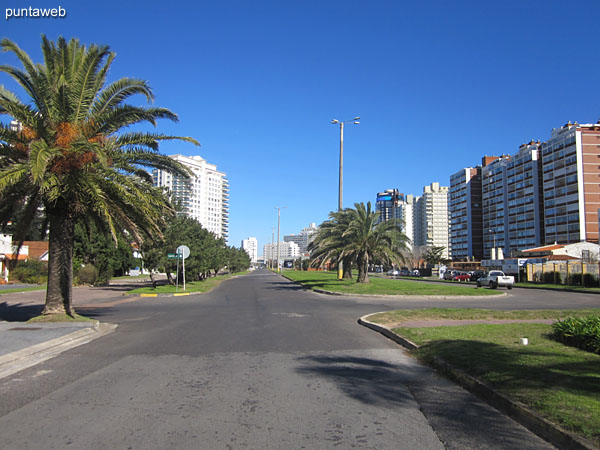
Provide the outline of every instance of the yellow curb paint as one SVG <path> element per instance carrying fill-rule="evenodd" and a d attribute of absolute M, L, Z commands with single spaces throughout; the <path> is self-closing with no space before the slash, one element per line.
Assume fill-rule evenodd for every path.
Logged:
<path fill-rule="evenodd" d="M 140 294 L 141 297 L 156 297 L 159 295 L 157 294 Z"/>
<path fill-rule="evenodd" d="M 174 296 L 185 296 L 190 295 L 190 293 L 175 293 Z"/>

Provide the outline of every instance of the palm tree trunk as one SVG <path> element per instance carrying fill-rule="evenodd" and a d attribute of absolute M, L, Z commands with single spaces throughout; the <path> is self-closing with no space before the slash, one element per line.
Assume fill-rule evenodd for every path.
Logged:
<path fill-rule="evenodd" d="M 73 271 L 72 265 L 73 253 L 74 229 L 74 220 L 67 208 L 57 208 L 49 212 L 49 242 L 48 279 L 46 300 L 45 307 L 42 314 L 46 315 L 53 314 L 67 314 L 73 316 L 74 310 L 72 304 L 72 293 Z"/>
<path fill-rule="evenodd" d="M 342 279 L 352 279 L 352 256 L 343 258 L 343 270 Z"/>
<path fill-rule="evenodd" d="M 357 260 L 358 270 L 357 283 L 369 283 L 368 270 L 368 256 L 365 254 L 359 254 Z"/>

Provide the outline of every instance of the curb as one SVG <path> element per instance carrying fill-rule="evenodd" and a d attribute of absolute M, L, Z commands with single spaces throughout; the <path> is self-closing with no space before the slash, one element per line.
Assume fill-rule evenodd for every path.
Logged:
<path fill-rule="evenodd" d="M 306 287 L 301 283 L 290 278 L 280 273 L 279 275 L 297 285 L 302 286 L 305 290 L 327 295 L 340 296 L 374 298 L 397 298 L 402 299 L 406 298 L 411 299 L 417 298 L 434 299 L 479 299 L 496 298 L 502 296 L 508 296 L 508 293 L 504 292 L 500 294 L 488 295 L 475 295 L 471 296 L 459 295 L 408 295 L 382 294 L 365 294 L 343 293 L 319 289 L 311 289 Z"/>
<path fill-rule="evenodd" d="M 464 388 L 475 394 L 496 409 L 510 417 L 538 436 L 561 449 L 572 450 L 598 450 L 592 443 L 563 429 L 544 418 L 528 407 L 521 403 L 513 401 L 498 392 L 488 385 L 456 368 L 438 356 L 433 362 L 433 366 L 447 375 Z M 358 323 L 380 333 L 411 351 L 420 347 L 411 341 L 396 334 L 386 327 L 369 321 L 368 317 L 377 313 L 373 313 L 358 318 Z"/>
<path fill-rule="evenodd" d="M 138 296 L 143 298 L 154 297 L 169 297 L 188 296 L 192 294 L 193 293 L 186 292 L 184 293 L 162 294 L 138 294 Z M 137 294 L 133 294 L 131 295 L 135 295 Z"/>
<path fill-rule="evenodd" d="M 101 323 L 97 321 L 92 327 L 81 329 L 63 336 L 4 355 L 0 356 L 0 379 L 8 376 L 52 358 L 67 350 L 87 343 L 98 338 L 113 332 L 117 328 L 117 324 Z"/>

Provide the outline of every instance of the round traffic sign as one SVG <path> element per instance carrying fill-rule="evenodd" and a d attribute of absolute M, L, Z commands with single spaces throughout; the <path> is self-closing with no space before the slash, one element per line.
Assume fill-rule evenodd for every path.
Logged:
<path fill-rule="evenodd" d="M 177 249 L 177 253 L 181 258 L 186 259 L 190 254 L 190 248 L 185 245 L 180 245 Z"/>

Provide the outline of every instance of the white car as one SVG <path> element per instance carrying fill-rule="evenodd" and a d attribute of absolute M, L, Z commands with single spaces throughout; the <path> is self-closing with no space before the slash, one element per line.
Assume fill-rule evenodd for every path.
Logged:
<path fill-rule="evenodd" d="M 493 289 L 500 287 L 505 287 L 508 289 L 512 289 L 514 282 L 514 277 L 505 275 L 502 271 L 497 270 L 493 270 L 477 280 L 477 287 L 488 286 Z"/>

